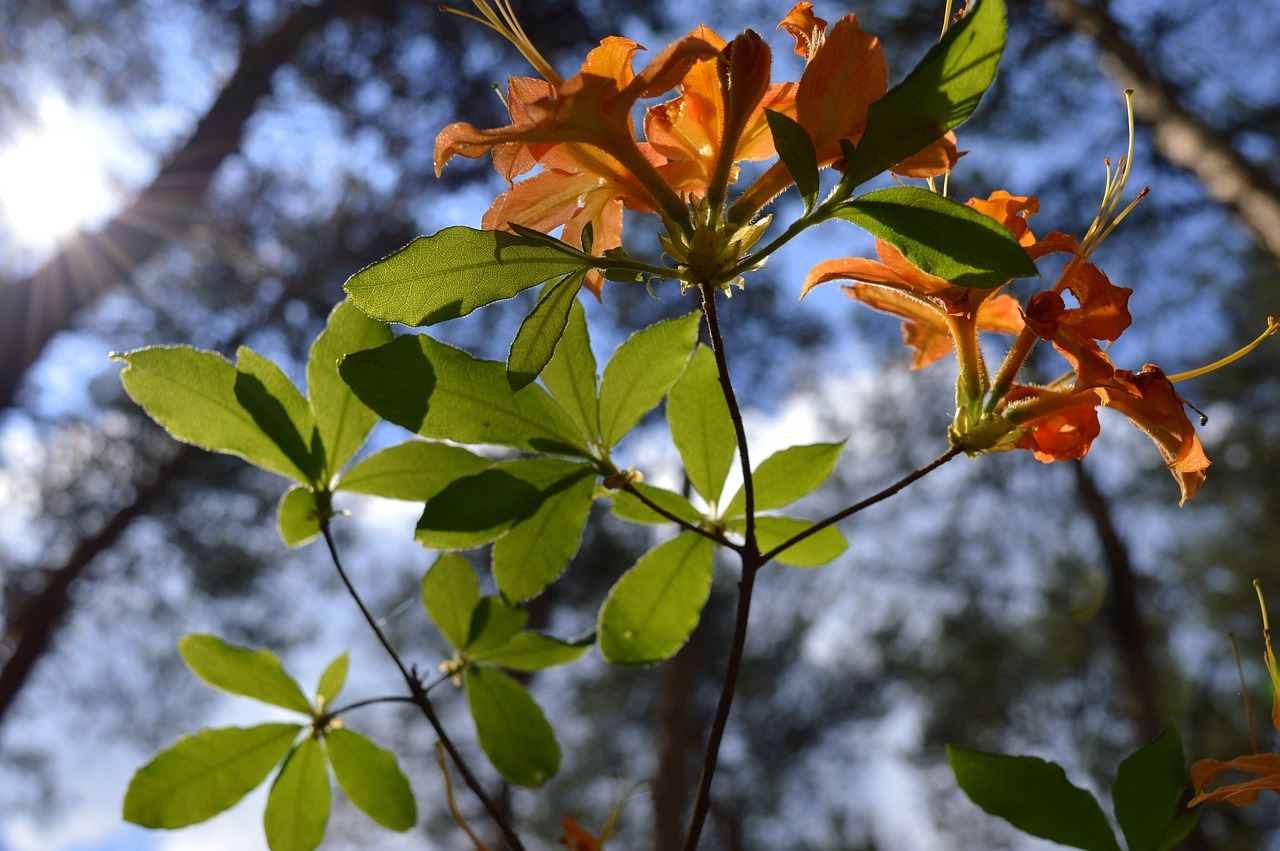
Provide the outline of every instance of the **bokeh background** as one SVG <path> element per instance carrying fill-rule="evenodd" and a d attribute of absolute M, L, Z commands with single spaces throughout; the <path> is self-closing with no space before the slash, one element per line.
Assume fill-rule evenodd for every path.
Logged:
<path fill-rule="evenodd" d="M 5 0 L 0 18 L 0 851 L 262 849 L 260 794 L 210 823 L 166 835 L 124 826 L 118 812 L 129 775 L 156 749 L 201 726 L 259 722 L 271 710 L 210 692 L 182 667 L 174 643 L 186 632 L 209 629 L 240 643 L 272 646 L 306 683 L 346 647 L 354 660 L 347 696 L 388 694 L 397 681 L 316 547 L 286 551 L 273 526 L 282 481 L 233 459 L 178 447 L 124 397 L 109 352 L 165 342 L 228 350 L 246 343 L 300 377 L 307 348 L 351 273 L 425 232 L 478 219 L 503 184 L 486 161 L 453 161 L 440 180 L 432 172 L 432 139 L 447 122 L 506 123 L 490 84 L 529 71 L 509 44 L 420 0 Z M 943 744 L 1035 754 L 1062 762 L 1075 782 L 1106 794 L 1120 757 L 1176 719 L 1191 759 L 1247 753 L 1250 741 L 1228 634 L 1238 636 L 1261 748 L 1274 744 L 1253 577 L 1280 602 L 1280 351 L 1272 343 L 1240 363 L 1178 387 L 1210 420 L 1200 432 L 1213 463 L 1205 489 L 1184 508 L 1149 439 L 1114 415 L 1084 464 L 1041 465 L 1024 452 L 958 462 L 845 525 L 850 551 L 821 570 L 770 569 L 763 577 L 741 692 L 729 730 L 706 848 L 742 851 L 1044 848 L 982 814 L 954 788 Z M 1119 365 L 1187 370 L 1238 348 L 1280 310 L 1280 6 L 1270 0 L 1029 0 L 1010 4 L 1010 41 L 1001 76 L 959 138 L 967 151 L 949 186 L 958 200 L 1000 189 L 1041 198 L 1033 230 L 1083 233 L 1103 193 L 1104 161 L 1125 151 L 1124 87 L 1136 88 L 1138 135 L 1131 186 L 1152 191 L 1094 258 L 1115 282 L 1133 288 L 1134 326 L 1110 352 Z M 805 506 L 814 517 L 876 490 L 945 449 L 953 359 L 913 374 L 893 320 L 861 310 L 832 287 L 798 303 L 799 284 L 812 263 L 872 249 L 862 233 L 835 222 L 792 245 L 725 307 L 728 342 L 757 457 L 794 442 L 849 439 L 837 477 Z M 495 788 L 535 848 L 552 848 L 563 815 L 596 828 L 619 796 L 632 796 L 610 849 L 671 851 L 682 827 L 727 646 L 735 577 L 724 567 L 699 632 L 675 659 L 648 670 L 611 670 L 596 658 L 531 681 L 566 750 L 564 772 L 540 792 Z M 600 37 L 622 33 L 654 50 L 704 21 L 725 36 L 749 26 L 772 40 L 776 79 L 797 79 L 802 64 L 776 26 L 788 4 L 528 0 L 515 6 L 533 40 L 566 76 Z M 417 583 L 432 557 L 411 542 L 416 506 L 353 499 L 341 534 L 356 579 L 408 656 L 431 668 L 445 652 L 417 603 Z M 349 720 L 398 751 L 424 811 L 419 829 L 393 836 L 339 801 L 325 848 L 469 848 L 445 810 L 429 732 L 408 710 L 380 707 Z M 573 570 L 537 604 L 537 618 L 564 636 L 589 627 L 607 587 L 652 542 L 647 532 L 612 521 L 601 503 Z M 938 36 L 942 2 L 819 2 L 816 12 L 830 20 L 851 11 L 882 40 L 896 81 Z M 675 289 L 608 285 L 603 302 L 586 304 L 599 360 L 631 330 L 691 308 Z M 1213 806 L 1187 848 L 1278 848 L 1280 806 L 1270 797 L 1247 811 Z M 522 314 L 519 304 L 497 304 L 439 331 L 479 354 L 501 358 Z M 660 415 L 621 449 L 651 480 L 679 486 Z M 475 750 L 460 700 L 445 698 L 444 710 L 464 747 Z M 657 254 L 651 231 L 630 226 L 627 245 L 638 255 Z M 405 438 L 384 426 L 373 446 Z"/>

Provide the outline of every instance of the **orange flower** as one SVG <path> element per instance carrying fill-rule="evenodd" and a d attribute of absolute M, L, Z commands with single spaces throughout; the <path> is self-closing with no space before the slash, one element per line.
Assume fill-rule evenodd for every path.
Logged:
<path fill-rule="evenodd" d="M 1250 805 L 1256 801 L 1259 792 L 1267 789 L 1280 793 L 1280 754 L 1272 753 L 1256 753 L 1225 761 L 1206 759 L 1199 761 L 1192 766 L 1192 782 L 1197 795 L 1189 802 L 1188 808 L 1207 801 L 1226 801 L 1238 807 Z M 1280 676 L 1272 646 L 1268 618 L 1260 583 L 1255 579 L 1254 584 L 1261 608 L 1264 630 L 1264 659 L 1273 687 L 1273 704 L 1271 716 L 1273 726 L 1280 732 Z M 1205 787 L 1226 769 L 1257 775 L 1257 779 L 1220 787 L 1210 792 L 1204 792 Z M 1253 738 L 1252 725 L 1249 738 Z"/>
<path fill-rule="evenodd" d="M 562 822 L 563 836 L 557 841 L 571 851 L 599 851 L 602 846 L 600 840 L 577 824 L 574 816 L 564 818 Z"/>

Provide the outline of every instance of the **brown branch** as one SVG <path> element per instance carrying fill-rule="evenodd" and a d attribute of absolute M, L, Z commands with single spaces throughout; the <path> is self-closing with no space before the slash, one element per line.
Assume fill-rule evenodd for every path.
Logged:
<path fill-rule="evenodd" d="M 1259 246 L 1280 265 L 1280 181 L 1238 152 L 1227 135 L 1184 106 L 1173 83 L 1156 72 L 1133 45 L 1126 40 L 1119 26 L 1103 7 L 1074 0 L 1044 0 L 1048 9 L 1069 27 L 1093 40 L 1103 55 L 1108 70 L 1123 86 L 1133 88 L 1135 117 L 1152 128 L 1156 148 L 1171 163 L 1196 175 L 1210 197 L 1237 215 L 1252 232 Z"/>

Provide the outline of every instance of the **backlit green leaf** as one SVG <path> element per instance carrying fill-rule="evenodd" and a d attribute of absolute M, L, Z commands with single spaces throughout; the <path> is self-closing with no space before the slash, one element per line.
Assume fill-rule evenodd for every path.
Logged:
<path fill-rule="evenodd" d="M 631 483 L 633 487 L 651 501 L 674 516 L 695 526 L 704 519 L 702 514 L 683 496 L 674 492 L 641 483 Z M 646 524 L 661 524 L 673 521 L 655 511 L 635 496 L 625 490 L 614 490 L 610 495 L 613 513 L 617 516 L 630 522 Z"/>
<path fill-rule="evenodd" d="M 422 598 L 424 606 L 431 620 L 453 647 L 460 648 L 465 647 L 469 637 L 473 612 L 480 600 L 479 583 L 474 569 L 469 561 L 461 555 L 446 553 L 439 557 L 423 578 L 422 587 Z"/>
<path fill-rule="evenodd" d="M 680 318 L 661 322 L 637 332 L 620 345 L 605 369 L 600 388 L 599 412 L 602 438 L 606 447 L 613 447 L 637 424 L 644 415 L 659 403 L 684 370 L 697 337 L 700 314 L 696 312 Z"/>
<path fill-rule="evenodd" d="M 785 114 L 766 109 L 765 116 L 778 154 L 795 183 L 804 203 L 804 209 L 807 214 L 815 205 L 820 186 L 816 153 L 811 138 L 801 125 Z"/>
<path fill-rule="evenodd" d="M 502 231 L 449 227 L 431 236 L 420 237 L 401 250 L 353 275 L 344 286 L 350 298 L 367 314 L 381 320 L 415 326 L 429 325 L 463 316 L 484 305 L 513 296 L 529 287 L 590 267 L 585 258 L 543 241 Z"/>
<path fill-rule="evenodd" d="M 417 821 L 416 804 L 409 781 L 401 771 L 393 754 L 379 747 L 363 735 L 344 727 L 332 728 L 325 731 L 325 742 L 330 762 L 340 786 L 349 799 L 372 819 L 383 826 L 401 832 L 411 829 Z"/>
<path fill-rule="evenodd" d="M 1171 851 L 1181 845 L 1198 823 L 1203 811 L 1199 810 L 1192 812 L 1184 813 L 1175 819 L 1166 830 L 1157 846 L 1156 851 Z"/>
<path fill-rule="evenodd" d="M 925 272 L 960 286 L 989 288 L 1001 285 L 1013 278 L 1038 276 L 1037 268 L 1010 231 L 990 217 L 925 189 L 914 187 L 897 187 L 869 193 L 836 208 L 835 215 L 858 225 L 897 248 L 909 262 Z"/>
<path fill-rule="evenodd" d="M 473 613 L 467 642 L 463 649 L 472 657 L 481 655 L 506 647 L 528 622 L 529 613 L 495 596 L 486 596 L 480 600 Z"/>
<path fill-rule="evenodd" d="M 681 456 L 691 484 L 709 504 L 719 500 L 737 448 L 736 435 L 719 380 L 714 355 L 706 346 L 699 346 L 679 379 L 670 390 L 667 406 L 667 416 L 673 440 Z"/>
<path fill-rule="evenodd" d="M 948 745 L 948 757 L 959 785 L 974 802 L 988 813 L 1004 819 L 1023 832 L 1067 846 L 1093 851 L 1120 851 L 1112 830 L 1096 800 L 1090 793 L 1071 784 L 1060 766 L 1034 757 L 992 754 L 968 750 Z"/>
<path fill-rule="evenodd" d="M 271 787 L 264 816 L 264 826 L 267 843 L 271 851 L 313 851 L 323 839 L 330 811 L 331 801 L 327 762 L 320 744 L 315 738 L 308 736 L 292 751 Z"/>
<path fill-rule="evenodd" d="M 175 438 L 208 450 L 234 454 L 256 465 L 300 482 L 310 483 L 311 479 L 262 429 L 237 398 L 236 387 L 239 374 L 234 366 L 219 354 L 184 347 L 154 347 L 112 356 L 128 364 L 120 376 L 128 395 Z"/>
<path fill-rule="evenodd" d="M 950 27 L 947 33 L 923 58 L 907 77 L 869 107 L 866 129 L 848 163 L 838 191 L 848 194 L 857 186 L 926 147 L 968 118 L 993 80 L 1004 48 L 1006 28 L 1004 0 L 980 0 L 960 21 Z"/>
<path fill-rule="evenodd" d="M 1157 851 L 1163 836 L 1179 812 L 1179 801 L 1186 784 L 1185 764 L 1181 738 L 1176 726 L 1171 723 L 1153 740 L 1126 758 L 1120 765 L 1112 791 L 1114 810 L 1126 840 L 1128 851 Z"/>
<path fill-rule="evenodd" d="M 299 390 L 274 362 L 242 346 L 237 353 L 237 374 L 234 387 L 236 398 L 258 426 L 306 476 L 305 481 L 319 486 L 323 485 L 324 451 L 310 406 Z"/>
<path fill-rule="evenodd" d="M 815 490 L 829 477 L 843 448 L 843 442 L 793 446 L 775 453 L 759 464 L 753 472 L 754 507 L 757 512 L 786 506 Z M 724 517 L 742 517 L 745 512 L 745 494 L 740 487 L 723 511 Z"/>
<path fill-rule="evenodd" d="M 550 361 L 565 329 L 570 311 L 585 280 L 586 269 L 558 281 L 551 281 L 546 284 L 535 306 L 523 321 L 511 346 L 507 362 L 507 380 L 513 390 L 519 390 L 534 381 Z"/>
<path fill-rule="evenodd" d="M 382 450 L 358 462 L 339 479 L 335 490 L 367 494 L 396 499 L 426 502 L 454 481 L 481 472 L 492 465 L 492 461 L 477 455 L 462 447 L 418 440 L 412 440 Z"/>
<path fill-rule="evenodd" d="M 477 664 L 468 669 L 466 675 L 466 691 L 481 747 L 499 773 L 510 782 L 527 787 L 538 787 L 559 771 L 561 753 L 552 729 L 539 707 L 524 687 L 511 677 L 496 669 Z"/>
<path fill-rule="evenodd" d="M 378 347 L 391 341 L 394 337 L 388 326 L 369 317 L 348 301 L 342 301 L 330 314 L 326 327 L 313 344 L 307 367 L 308 395 L 327 456 L 327 470 L 331 476 L 337 473 L 357 452 L 378 419 L 377 415 L 359 401 L 338 374 L 338 364 L 342 357 L 351 353 Z"/>
<path fill-rule="evenodd" d="M 569 663 L 579 658 L 590 649 L 591 643 L 569 643 L 534 631 L 524 631 L 515 635 L 503 646 L 487 652 L 469 654 L 475 661 L 484 661 L 501 667 L 519 671 L 534 671 Z"/>
<path fill-rule="evenodd" d="M 149 828 L 174 829 L 204 821 L 228 809 L 261 783 L 290 750 L 303 726 L 296 724 L 266 724 L 246 729 L 238 728 L 208 729 L 179 740 L 171 747 L 159 753 L 133 776 L 124 800 L 123 816 L 127 821 Z"/>
<path fill-rule="evenodd" d="M 814 567 L 829 563 L 847 550 L 848 544 L 843 533 L 833 526 L 828 526 L 778 554 L 774 559 L 780 563 L 797 567 Z M 812 521 L 783 517 L 761 516 L 756 518 L 756 534 L 758 546 L 762 553 L 767 552 L 814 525 Z M 744 521 L 738 521 L 733 528 L 743 532 Z"/>
<path fill-rule="evenodd" d="M 520 449 L 589 456 L 581 432 L 566 412 L 537 384 L 515 392 L 507 384 L 505 363 L 482 360 L 423 335 L 407 335 L 383 347 L 346 356 L 339 372 L 363 402 L 384 418 L 424 436 L 474 444 L 494 443 Z"/>
<path fill-rule="evenodd" d="M 597 364 L 591 349 L 584 309 L 580 300 L 573 299 L 564 333 L 550 361 L 542 372 L 541 379 L 552 395 L 566 410 L 590 441 L 599 441 L 599 420 Z"/>
<path fill-rule="evenodd" d="M 269 650 L 256 650 L 231 644 L 211 634 L 194 633 L 185 636 L 178 642 L 178 649 L 184 661 L 193 672 L 208 684 L 219 689 L 306 714 L 311 714 L 312 706 L 297 682 L 284 671 L 279 658 Z"/>
<path fill-rule="evenodd" d="M 329 708 L 345 684 L 349 668 L 349 653 L 344 652 L 331 661 L 322 674 L 317 687 L 317 702 L 322 710 Z"/>
<path fill-rule="evenodd" d="M 519 522 L 495 542 L 492 557 L 493 573 L 499 589 L 509 600 L 521 601 L 539 594 L 564 571 L 579 548 L 583 532 L 591 507 L 596 478 L 594 469 L 587 465 L 575 465 L 579 471 L 563 488 L 547 496 L 533 515 Z"/>
<path fill-rule="evenodd" d="M 285 544 L 292 549 L 308 543 L 321 532 L 314 491 L 304 485 L 293 485 L 280 499 L 277 511 L 278 528 Z"/>
<path fill-rule="evenodd" d="M 683 646 L 696 626 L 710 591 L 715 544 L 700 535 L 685 532 L 649 551 L 617 581 L 601 609 L 598 632 L 601 652 L 609 662 L 624 664 L 649 664 L 668 658 Z"/>

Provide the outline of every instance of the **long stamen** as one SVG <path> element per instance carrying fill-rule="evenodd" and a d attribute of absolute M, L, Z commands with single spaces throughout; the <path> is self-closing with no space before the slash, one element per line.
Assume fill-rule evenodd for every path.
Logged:
<path fill-rule="evenodd" d="M 489 0 L 471 0 L 483 17 L 443 5 L 439 7 L 440 11 L 456 15 L 478 23 L 496 32 L 514 45 L 539 74 L 554 86 L 558 87 L 563 84 L 563 80 L 534 46 L 519 22 L 508 0 L 494 0 L 497 10 L 490 5 Z"/>
<path fill-rule="evenodd" d="M 1250 353 L 1269 337 L 1280 331 L 1280 321 L 1273 317 L 1268 317 L 1268 326 L 1258 337 L 1248 344 L 1235 352 L 1219 360 L 1200 368 L 1168 376 L 1168 380 L 1175 383 L 1204 375 L 1227 365 Z"/>

